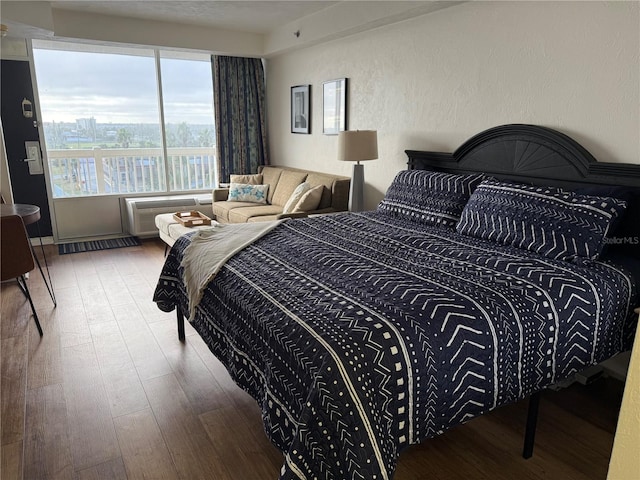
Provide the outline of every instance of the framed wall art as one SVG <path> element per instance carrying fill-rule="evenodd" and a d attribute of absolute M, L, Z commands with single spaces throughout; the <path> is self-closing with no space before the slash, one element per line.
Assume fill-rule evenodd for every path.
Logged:
<path fill-rule="evenodd" d="M 341 131 L 347 130 L 347 78 L 340 79 L 329 81 L 323 83 L 323 133 L 327 135 L 336 135 Z"/>
<path fill-rule="evenodd" d="M 311 119 L 310 112 L 310 95 L 311 85 L 300 85 L 291 87 L 291 132 L 293 133 L 310 134 L 310 123 Z"/>

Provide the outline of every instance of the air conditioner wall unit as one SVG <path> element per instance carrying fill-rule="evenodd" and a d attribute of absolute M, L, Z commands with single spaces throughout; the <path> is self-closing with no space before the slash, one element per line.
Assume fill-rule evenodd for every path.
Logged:
<path fill-rule="evenodd" d="M 210 193 L 201 195 L 189 195 L 144 197 L 124 198 L 126 219 L 125 227 L 131 235 L 142 237 L 147 237 L 158 236 L 158 230 L 155 224 L 155 216 L 159 214 L 168 213 L 173 213 L 183 211 L 199 211 L 210 217 L 213 215 L 212 208 L 212 201 Z"/>

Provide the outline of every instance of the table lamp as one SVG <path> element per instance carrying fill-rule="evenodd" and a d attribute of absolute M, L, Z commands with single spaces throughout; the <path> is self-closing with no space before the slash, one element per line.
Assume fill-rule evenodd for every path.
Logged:
<path fill-rule="evenodd" d="M 377 138 L 377 131 L 373 130 L 357 130 L 353 131 L 341 131 L 338 135 L 338 160 L 356 162 L 353 167 L 353 174 L 350 187 L 349 210 L 353 212 L 358 212 L 363 210 L 364 186 L 364 174 L 363 165 L 360 164 L 361 161 L 373 160 L 378 158 Z"/>

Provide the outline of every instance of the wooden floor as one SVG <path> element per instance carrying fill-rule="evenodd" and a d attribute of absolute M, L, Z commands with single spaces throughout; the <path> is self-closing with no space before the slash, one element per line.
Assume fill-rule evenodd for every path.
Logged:
<path fill-rule="evenodd" d="M 163 243 L 152 239 L 137 247 L 59 256 L 54 246 L 46 247 L 58 304 L 55 309 L 36 270 L 29 280 L 45 335 L 39 338 L 28 305 L 15 284 L 2 284 L 1 327 L 1 479 L 205 479 L 277 480 L 283 457 L 264 435 L 256 402 L 234 385 L 223 368 L 189 326 L 185 345 L 177 340 L 174 315 L 160 312 L 150 299 L 163 261 Z M 608 379 L 587 387 L 577 386 L 543 396 L 534 458 L 524 461 L 520 455 L 526 405 L 522 403 L 502 408 L 408 450 L 401 455 L 395 480 L 424 479 L 439 480 L 474 479 L 605 479 L 622 389 L 619 383 Z"/>

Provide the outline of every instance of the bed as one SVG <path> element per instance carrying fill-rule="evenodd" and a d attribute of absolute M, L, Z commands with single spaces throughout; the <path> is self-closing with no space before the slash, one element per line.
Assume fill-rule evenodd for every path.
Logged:
<path fill-rule="evenodd" d="M 179 337 L 184 341 L 184 314 L 193 311 L 189 321 L 239 385 L 260 404 L 266 434 L 285 456 L 280 479 L 392 479 L 400 451 L 501 406 L 526 398 L 630 347 L 635 329 L 633 310 L 639 303 L 640 260 L 636 210 L 640 205 L 640 165 L 598 163 L 582 146 L 560 132 L 532 125 L 506 125 L 481 132 L 452 153 L 407 151 L 409 169 L 398 173 L 377 211 L 328 215 L 282 222 L 220 264 L 195 308 L 183 279 L 193 235 L 181 236 L 167 256 L 153 299 L 162 311 L 177 311 Z M 504 221 L 504 210 L 520 218 L 513 224 Z M 548 219 L 539 231 L 534 218 Z"/>

